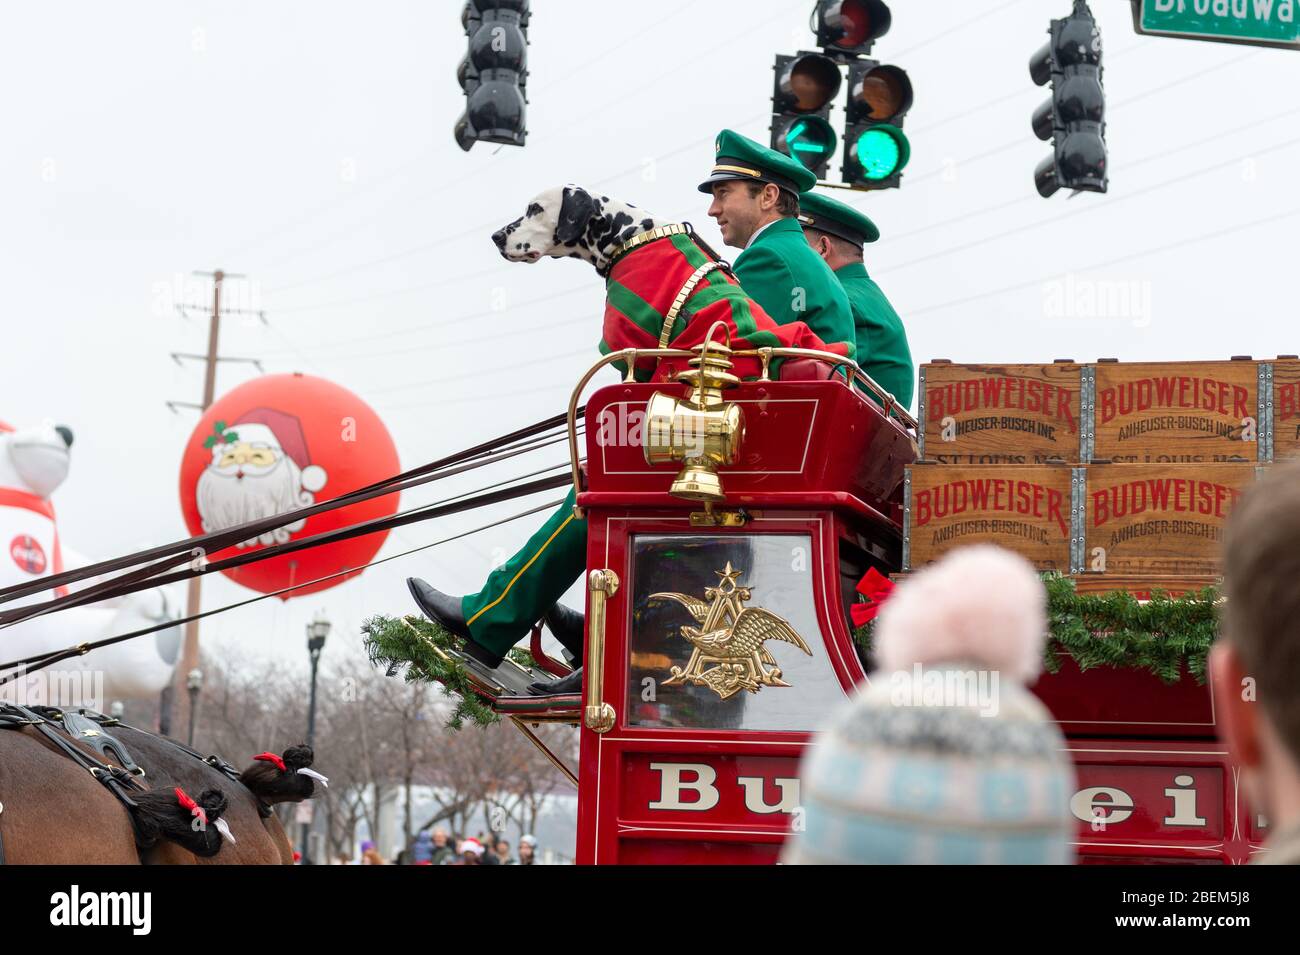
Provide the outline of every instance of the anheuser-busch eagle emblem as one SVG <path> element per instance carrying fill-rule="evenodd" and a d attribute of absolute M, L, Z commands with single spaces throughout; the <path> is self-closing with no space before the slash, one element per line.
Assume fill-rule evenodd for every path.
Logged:
<path fill-rule="evenodd" d="M 782 618 L 762 608 L 741 606 L 752 597 L 751 588 L 739 586 L 737 582 L 743 572 L 734 569 L 728 560 L 724 570 L 715 572 L 721 579 L 719 586 L 706 588 L 704 600 L 685 594 L 668 592 L 652 593 L 648 600 L 665 599 L 675 601 L 685 607 L 701 626 L 680 626 L 681 635 L 694 647 L 686 668 L 673 666 L 664 685 L 693 684 L 708 686 L 724 700 L 743 689 L 755 694 L 762 686 L 791 686 L 781 679 L 782 672 L 763 643 L 773 639 L 791 643 L 811 657 L 812 651 L 802 637 Z"/>

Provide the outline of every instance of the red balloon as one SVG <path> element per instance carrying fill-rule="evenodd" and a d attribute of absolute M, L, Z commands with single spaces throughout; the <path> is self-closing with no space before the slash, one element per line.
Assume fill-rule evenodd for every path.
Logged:
<path fill-rule="evenodd" d="M 265 376 L 240 385 L 217 400 L 204 414 L 185 448 L 180 471 L 180 498 L 185 521 L 191 534 L 200 535 L 328 500 L 400 473 L 396 447 L 378 415 L 354 393 L 324 379 L 297 373 Z M 362 573 L 357 569 L 342 576 L 321 579 L 351 568 L 360 568 L 375 556 L 387 535 L 387 530 L 223 571 L 230 579 L 265 594 L 303 583 L 307 584 L 280 596 L 283 600 L 324 590 Z M 390 494 L 310 517 L 206 557 L 213 561 L 396 513 L 400 495 Z"/>

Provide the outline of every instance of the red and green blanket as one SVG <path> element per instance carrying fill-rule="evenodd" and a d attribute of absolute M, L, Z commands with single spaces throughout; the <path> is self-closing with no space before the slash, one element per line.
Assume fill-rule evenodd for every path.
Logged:
<path fill-rule="evenodd" d="M 607 299 L 600 350 L 603 355 L 626 348 L 657 349 L 665 317 L 679 291 L 697 268 L 711 259 L 687 234 L 676 234 L 644 244 L 616 262 L 607 279 Z M 714 269 L 701 280 L 677 316 L 668 347 L 685 350 L 701 343 L 711 326 L 720 319 L 728 324 L 732 348 L 793 347 L 821 350 L 848 357 L 847 343 L 825 343 L 801 321 L 779 326 L 724 269 Z M 638 380 L 666 380 L 687 367 L 687 359 L 664 359 L 656 368 L 657 358 L 638 359 L 635 375 Z M 738 358 L 732 372 L 743 378 L 755 378 L 761 373 L 761 363 L 755 358 Z M 625 374 L 624 362 L 614 363 Z"/>

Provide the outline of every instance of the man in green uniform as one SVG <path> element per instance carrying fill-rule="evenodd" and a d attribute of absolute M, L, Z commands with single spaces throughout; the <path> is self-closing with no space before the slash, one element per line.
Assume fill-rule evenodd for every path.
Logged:
<path fill-rule="evenodd" d="M 801 320 L 825 342 L 855 342 L 853 319 L 846 293 L 825 263 L 808 246 L 798 219 L 800 195 L 815 186 L 816 176 L 799 162 L 729 130 L 722 130 L 715 142 L 716 160 L 711 174 L 698 188 L 714 197 L 707 214 L 716 219 L 726 244 L 743 250 L 734 262 L 734 272 L 744 290 L 780 325 Z"/>
<path fill-rule="evenodd" d="M 800 195 L 801 219 L 807 242 L 825 261 L 845 290 L 852 310 L 856 337 L 856 359 L 861 369 L 892 394 L 904 409 L 910 408 L 915 385 L 915 371 L 901 319 L 878 286 L 868 275 L 863 260 L 863 245 L 879 239 L 879 230 L 868 217 L 842 202 L 811 192 Z"/>
<path fill-rule="evenodd" d="M 815 185 L 815 176 L 798 162 L 726 129 L 716 139 L 717 158 L 710 177 L 699 189 L 715 196 L 708 213 L 718 219 L 726 244 L 744 248 L 733 269 L 743 288 L 779 324 L 802 320 L 826 343 L 846 342 L 852 351 L 854 336 L 853 318 L 845 292 L 825 263 L 806 243 L 798 219 L 798 193 Z M 582 660 L 583 615 L 556 603 L 586 568 L 586 521 L 575 518 L 573 491 L 564 503 L 512 558 L 491 573 L 480 592 L 459 597 L 442 593 L 418 578 L 408 578 L 408 587 L 424 615 L 465 640 L 465 653 L 489 669 L 500 665 L 505 654 L 542 618 L 567 651 Z M 537 693 L 578 693 L 582 687 L 581 669 L 552 684 L 533 684 Z"/>

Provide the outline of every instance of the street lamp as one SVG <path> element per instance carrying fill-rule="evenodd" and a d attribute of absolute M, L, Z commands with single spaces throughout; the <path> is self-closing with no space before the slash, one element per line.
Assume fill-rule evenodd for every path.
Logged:
<path fill-rule="evenodd" d="M 187 675 L 187 687 L 190 704 L 188 739 L 188 745 L 193 746 L 197 709 L 197 701 L 199 693 L 202 687 L 203 677 L 200 669 L 194 668 Z"/>
<path fill-rule="evenodd" d="M 311 682 L 306 743 L 310 747 L 314 747 L 314 734 L 317 688 L 317 676 L 319 659 L 331 626 L 323 609 L 317 611 L 310 622 L 306 625 L 307 646 L 311 663 Z M 313 864 L 310 857 L 309 836 L 310 822 L 302 822 L 301 827 L 302 855 L 302 864 Z"/>

